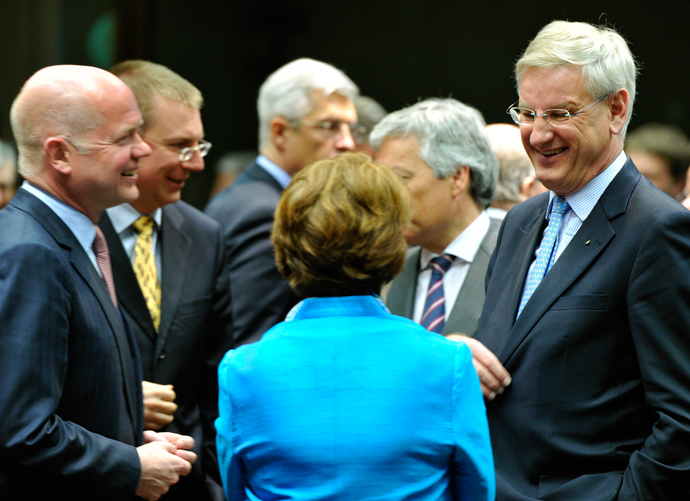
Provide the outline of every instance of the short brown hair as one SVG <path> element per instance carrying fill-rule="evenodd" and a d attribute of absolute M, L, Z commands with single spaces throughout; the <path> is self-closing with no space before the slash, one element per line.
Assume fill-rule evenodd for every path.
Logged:
<path fill-rule="evenodd" d="M 163 65 L 144 60 L 129 60 L 118 63 L 109 70 L 126 83 L 136 98 L 144 124 L 143 129 L 147 128 L 153 116 L 156 96 L 162 96 L 184 105 L 199 109 L 203 106 L 203 97 L 201 91 L 187 80 Z"/>
<path fill-rule="evenodd" d="M 407 190 L 399 176 L 390 169 L 375 162 L 365 153 L 344 153 L 332 159 L 317 161 L 296 174 L 283 194 L 275 214 L 272 237 L 275 248 L 277 268 L 300 297 L 357 295 L 380 292 L 381 286 L 401 271 L 405 261 L 407 247 L 402 233 L 410 219 Z"/>

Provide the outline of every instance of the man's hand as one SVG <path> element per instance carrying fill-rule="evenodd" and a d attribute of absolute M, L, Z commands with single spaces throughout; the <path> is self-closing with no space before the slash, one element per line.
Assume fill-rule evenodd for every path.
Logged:
<path fill-rule="evenodd" d="M 174 402 L 176 396 L 172 385 L 162 385 L 146 381 L 143 381 L 142 386 L 143 390 L 144 408 L 144 425 L 145 429 L 158 430 L 171 423 L 174 419 L 173 415 L 178 406 Z"/>
<path fill-rule="evenodd" d="M 194 442 L 192 438 L 169 433 L 170 437 L 147 430 L 144 434 L 145 444 L 137 448 L 141 467 L 141 474 L 136 494 L 150 501 L 156 501 L 169 490 L 170 486 L 178 482 L 180 476 L 190 474 L 192 463 L 196 460 L 196 456 L 192 451 L 181 450 L 172 442 L 191 447 Z M 188 457 L 190 461 L 183 456 Z"/>
<path fill-rule="evenodd" d="M 473 357 L 473 364 L 480 381 L 482 392 L 487 401 L 495 399 L 497 395 L 501 394 L 504 390 L 512 381 L 511 377 L 495 355 L 480 342 L 473 338 L 460 334 L 450 334 L 446 338 L 457 341 L 463 341 L 469 348 Z"/>
<path fill-rule="evenodd" d="M 144 432 L 144 443 L 147 443 L 155 441 L 165 441 L 177 448 L 175 454 L 191 464 L 195 463 L 197 459 L 197 455 L 190 450 L 194 447 L 195 442 L 192 437 L 170 432 L 164 432 L 158 433 L 148 430 Z"/>

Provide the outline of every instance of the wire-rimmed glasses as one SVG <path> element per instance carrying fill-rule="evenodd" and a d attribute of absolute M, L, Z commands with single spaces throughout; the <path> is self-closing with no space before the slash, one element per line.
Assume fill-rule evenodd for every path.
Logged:
<path fill-rule="evenodd" d="M 531 109 L 515 106 L 517 102 L 510 106 L 506 111 L 517 125 L 522 126 L 533 126 L 537 117 L 543 117 L 552 127 L 564 127 L 569 125 L 572 117 L 583 113 L 608 96 L 608 94 L 601 97 L 593 103 L 578 112 L 572 113 L 564 109 L 548 109 L 540 114 Z"/>
<path fill-rule="evenodd" d="M 189 147 L 182 148 L 179 153 L 179 158 L 181 162 L 186 162 L 192 159 L 194 152 L 198 150 L 202 158 L 208 154 L 213 144 L 209 142 L 202 139 L 199 142 L 197 146 Z"/>

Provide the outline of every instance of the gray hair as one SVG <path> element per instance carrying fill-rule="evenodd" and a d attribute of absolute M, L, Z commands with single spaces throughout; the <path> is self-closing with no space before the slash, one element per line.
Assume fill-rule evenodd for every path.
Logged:
<path fill-rule="evenodd" d="M 620 134 L 621 139 L 624 139 L 631 118 L 636 92 L 636 79 L 638 71 L 634 58 L 626 42 L 621 35 L 611 28 L 579 22 L 553 21 L 541 29 L 537 35 L 529 44 L 515 66 L 515 76 L 518 93 L 523 76 L 529 68 L 549 68 L 567 65 L 572 65 L 581 67 L 587 91 L 595 99 L 618 92 L 622 87 L 628 91 L 630 98 L 627 120 Z"/>
<path fill-rule="evenodd" d="M 432 170 L 438 179 L 442 179 L 455 174 L 459 167 L 466 166 L 470 169 L 472 197 L 484 207 L 489 206 L 494 196 L 498 175 L 497 161 L 492 147 L 484 131 L 485 122 L 479 110 L 453 99 L 428 99 L 388 115 L 375 126 L 370 136 L 371 145 L 378 150 L 386 137 L 405 137 L 410 135 L 420 144 L 420 157 Z"/>
<path fill-rule="evenodd" d="M 257 104 L 259 123 L 259 150 L 263 149 L 268 143 L 270 138 L 270 123 L 273 118 L 279 116 L 291 122 L 297 122 L 314 109 L 313 92 L 319 89 L 326 96 L 336 93 L 354 100 L 359 93 L 358 87 L 340 70 L 329 64 L 306 58 L 301 58 L 284 65 L 269 76 L 260 88 Z"/>

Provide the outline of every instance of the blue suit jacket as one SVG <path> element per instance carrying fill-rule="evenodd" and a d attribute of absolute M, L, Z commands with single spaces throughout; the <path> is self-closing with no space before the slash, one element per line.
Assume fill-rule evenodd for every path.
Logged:
<path fill-rule="evenodd" d="M 512 209 L 504 221 L 488 271 L 487 294 L 476 338 L 493 351 L 512 376 L 512 384 L 487 407 L 497 470 L 497 500 L 537 499 L 574 500 L 652 499 L 656 501 L 687 499 L 690 492 L 690 241 L 690 212 L 650 184 L 628 160 L 515 321 L 524 279 L 544 228 L 548 194 L 534 197 Z"/>
<path fill-rule="evenodd" d="M 493 500 L 495 486 L 485 409 L 468 348 L 424 329 L 408 319 L 389 314 L 380 300 L 370 296 L 307 299 L 298 305 L 287 320 L 267 332 L 261 341 L 228 352 L 219 369 L 220 417 L 217 422 L 219 462 L 227 497 L 231 500 L 280 499 L 318 500 L 357 499 Z"/>
<path fill-rule="evenodd" d="M 281 321 L 298 300 L 276 267 L 273 244 L 270 237 L 276 208 L 283 190 L 279 183 L 265 170 L 255 162 L 245 169 L 235 182 L 212 199 L 205 212 L 222 225 L 228 262 L 233 314 L 233 337 L 235 346 L 256 341 L 270 328 Z"/>
<path fill-rule="evenodd" d="M 8 206 L 0 212 L 0 373 L 2 377 L 0 388 L 0 499 L 132 499 L 141 472 L 135 446 L 141 445 L 143 421 L 140 366 L 136 347 L 95 268 L 70 230 L 50 208 L 25 190 L 20 189 Z"/>

